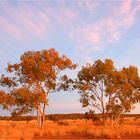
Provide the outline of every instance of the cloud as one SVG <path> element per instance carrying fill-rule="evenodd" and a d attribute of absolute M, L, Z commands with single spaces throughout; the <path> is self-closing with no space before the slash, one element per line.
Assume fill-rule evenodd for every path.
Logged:
<path fill-rule="evenodd" d="M 120 13 L 123 14 L 127 14 L 131 11 L 132 5 L 132 1 L 130 0 L 125 0 L 127 1 L 123 1 L 123 4 L 122 2 Z"/>
<path fill-rule="evenodd" d="M 56 28 L 56 23 L 59 27 L 60 26 L 66 30 L 70 30 L 79 18 L 78 12 L 77 12 L 71 8 L 66 5 L 66 2 L 61 1 L 62 6 L 56 1 L 54 6 L 52 2 L 50 6 L 47 2 L 33 2 L 35 3 L 29 2 L 20 2 L 16 4 L 15 5 L 10 3 L 6 2 L 0 5 L 0 12 L 2 13 L 0 17 L 0 30 L 1 30 L 9 35 L 10 35 L 10 37 L 14 38 L 19 41 L 23 41 L 31 39 L 35 37 L 39 39 L 46 39 L 47 35 L 55 28 Z"/>
<path fill-rule="evenodd" d="M 21 41 L 22 40 L 28 40 L 31 36 L 34 37 L 43 38 L 47 35 L 46 34 L 50 27 L 49 19 L 46 13 L 38 8 L 37 5 L 31 6 L 33 5 L 28 5 L 23 3 L 21 4 L 22 5 L 18 4 L 16 6 L 9 3 L 3 3 L 5 4 L 1 5 L 1 10 L 3 14 L 3 16 L 1 13 L 0 19 L 0 23 L 1 29 L 2 31 L 7 33 L 13 37 L 17 40 Z"/>
<path fill-rule="evenodd" d="M 4 17 L 0 17 L 0 24 L 1 30 L 5 31 L 12 36 L 13 36 L 18 40 L 22 40 L 24 37 L 23 33 L 19 28 L 12 24 L 6 19 Z"/>
<path fill-rule="evenodd" d="M 51 9 L 51 15 L 55 21 L 59 23 L 59 26 L 63 27 L 65 30 L 72 30 L 70 29 L 74 28 L 74 24 L 78 21 L 79 17 L 78 11 L 77 13 L 76 11 L 71 9 L 67 7 L 63 7 L 63 8 L 56 10 L 58 11 L 52 11 Z"/>
<path fill-rule="evenodd" d="M 95 14 L 98 7 L 99 2 L 91 0 L 77 0 L 76 2 L 79 7 L 83 10 L 93 14 L 94 12 Z"/>
<path fill-rule="evenodd" d="M 7 3 L 1 4 L 0 9 L 1 14 L 0 17 L 0 31 L 7 33 L 11 37 L 17 39 L 15 40 L 23 41 L 36 38 L 39 39 L 46 39 L 48 34 L 50 34 L 52 30 L 58 30 L 60 26 L 60 28 L 64 29 L 65 33 L 70 35 L 70 38 L 76 47 L 77 51 L 81 51 L 82 53 L 86 52 L 87 58 L 88 56 L 90 60 L 90 53 L 103 50 L 109 44 L 115 43 L 121 39 L 127 30 L 133 26 L 136 21 L 136 16 L 137 12 L 140 8 L 140 1 L 135 2 L 131 0 L 125 0 L 121 2 L 117 1 L 113 6 L 113 2 L 109 3 L 104 2 L 105 6 L 103 6 L 103 2 L 88 0 L 79 0 L 71 2 L 65 1 L 66 0 L 61 0 L 60 3 L 56 1 L 51 3 L 47 2 L 39 3 L 40 2 L 30 3 L 24 2 L 15 4 Z"/>
<path fill-rule="evenodd" d="M 92 15 L 87 15 L 88 17 L 92 19 L 96 18 L 96 20 L 88 20 L 91 22 L 86 22 L 82 23 L 79 27 L 75 28 L 70 34 L 70 37 L 74 40 L 76 47 L 77 45 L 78 52 L 81 51 L 81 53 L 85 53 L 85 51 L 88 52 L 88 57 L 90 57 L 89 54 L 91 54 L 93 52 L 104 50 L 106 45 L 118 42 L 129 29 L 134 25 L 136 21 L 136 16 L 139 9 L 140 11 L 140 4 L 139 2 L 135 2 L 131 0 L 125 0 L 122 2 L 117 2 L 116 6 L 114 8 L 113 6 L 108 9 L 106 8 L 102 10 L 106 11 L 104 15 L 100 17 L 96 17 L 95 15 L 91 16 Z M 86 8 L 89 7 L 90 10 L 91 6 L 92 5 L 88 4 L 87 3 Z M 113 3 L 107 3 L 108 7 Z M 101 5 L 103 3 L 100 3 L 100 7 Z M 92 1 L 88 1 L 86 2 L 90 2 Z M 110 14 L 105 14 L 108 13 Z"/>

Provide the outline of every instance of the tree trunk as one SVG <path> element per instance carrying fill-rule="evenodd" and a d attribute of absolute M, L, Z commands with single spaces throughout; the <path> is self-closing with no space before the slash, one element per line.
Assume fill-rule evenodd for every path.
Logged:
<path fill-rule="evenodd" d="M 46 103 L 44 103 L 43 108 L 43 112 L 41 116 L 41 128 L 43 128 L 45 119 L 45 113 L 46 107 Z"/>
<path fill-rule="evenodd" d="M 111 123 L 110 121 L 112 127 L 114 125 L 114 121 L 113 116 L 111 113 L 110 119 Z"/>
<path fill-rule="evenodd" d="M 45 114 L 42 114 L 41 117 L 41 123 L 40 127 L 43 128 L 45 119 Z"/>
<path fill-rule="evenodd" d="M 41 114 L 40 109 L 41 109 L 40 105 L 38 105 L 37 114 L 37 126 L 40 127 L 41 127 Z"/>
<path fill-rule="evenodd" d="M 103 112 L 102 114 L 103 120 L 103 124 L 106 125 L 106 113 Z"/>

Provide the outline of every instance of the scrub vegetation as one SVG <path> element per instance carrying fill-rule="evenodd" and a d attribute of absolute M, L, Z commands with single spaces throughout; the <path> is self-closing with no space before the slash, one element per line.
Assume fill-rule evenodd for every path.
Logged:
<path fill-rule="evenodd" d="M 21 55 L 19 62 L 14 64 L 8 64 L 5 73 L 0 75 L 0 84 L 3 90 L 0 91 L 0 108 L 9 111 L 12 117 L 5 117 L 5 120 L 1 120 L 0 127 L 0 133 L 1 131 L 0 139 L 6 139 L 10 138 L 17 139 L 30 139 L 44 137 L 68 137 L 101 138 L 117 138 L 140 137 L 140 123 L 139 116 L 134 118 L 124 115 L 131 112 L 136 104 L 140 102 L 140 78 L 137 67 L 134 66 L 124 67 L 118 70 L 111 59 L 97 60 L 92 64 L 88 63 L 79 70 L 76 76 L 72 79 L 65 70 L 75 70 L 78 65 L 74 63 L 65 55 L 60 55 L 53 47 L 47 50 L 37 51 L 28 51 Z M 46 108 L 48 104 L 48 94 L 60 91 L 67 91 L 76 94 L 75 90 L 79 96 L 79 100 L 82 106 L 88 109 L 88 111 L 85 115 L 77 114 L 68 114 L 67 116 L 62 114 L 58 115 L 50 115 L 46 116 Z M 36 112 L 36 116 L 24 117 L 28 114 L 31 114 Z"/>

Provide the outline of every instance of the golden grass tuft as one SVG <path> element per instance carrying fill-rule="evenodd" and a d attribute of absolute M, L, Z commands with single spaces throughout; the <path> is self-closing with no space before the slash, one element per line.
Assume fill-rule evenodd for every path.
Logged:
<path fill-rule="evenodd" d="M 139 138 L 140 136 L 140 127 L 139 120 L 137 120 L 137 122 L 133 120 L 133 124 L 131 119 L 130 121 L 131 123 L 126 124 L 125 120 L 124 123 L 124 124 L 114 126 L 106 125 L 108 126 L 103 126 L 101 123 L 101 122 L 96 123 L 90 120 L 64 120 L 56 122 L 50 121 L 45 121 L 45 125 L 43 129 L 38 128 L 36 125 L 36 120 L 28 122 L 24 121 L 0 121 L 0 130 L 1 134 L 0 136 L 0 140 L 8 139 L 21 140 L 31 140 L 32 138 L 47 137 L 45 138 L 54 137 L 74 137 L 93 138 L 128 138 L 129 136 L 133 138 L 134 137 Z"/>

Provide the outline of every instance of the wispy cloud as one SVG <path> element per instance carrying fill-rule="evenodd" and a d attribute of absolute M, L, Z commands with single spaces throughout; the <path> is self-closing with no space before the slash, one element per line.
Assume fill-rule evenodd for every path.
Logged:
<path fill-rule="evenodd" d="M 123 14 L 127 14 L 131 11 L 132 5 L 132 1 L 130 0 L 125 0 L 127 1 L 123 1 L 123 4 L 122 2 L 120 13 Z"/>
<path fill-rule="evenodd" d="M 0 26 L 2 31 L 5 31 L 12 36 L 13 36 L 18 40 L 22 40 L 25 36 L 22 31 L 21 29 L 14 25 L 9 22 L 6 18 L 2 17 L 0 17 Z"/>
<path fill-rule="evenodd" d="M 76 62 L 81 65 L 87 62 L 92 62 L 99 58 L 109 58 L 113 59 L 119 69 L 123 66 L 127 66 L 131 64 L 136 65 L 140 69 L 140 63 L 139 57 L 140 47 L 139 43 L 140 29 L 137 23 L 139 23 L 140 19 L 138 19 L 140 16 L 140 0 L 118 0 L 114 1 L 94 0 L 46 0 L 38 1 L 40 0 L 22 1 L 24 0 L 19 1 L 6 1 L 0 2 L 0 72 L 2 73 L 4 72 L 6 63 L 10 61 L 10 62 L 14 63 L 19 61 L 19 56 L 28 49 L 31 50 L 45 49 L 48 47 L 52 46 L 59 51 L 69 56 Z M 49 112 L 55 111 L 59 112 L 78 111 L 82 112 L 81 105 L 78 101 L 79 100 L 79 96 L 73 100 L 73 97 L 67 95 L 63 98 L 64 94 L 56 95 L 55 93 L 54 98 L 49 97 L 50 101 L 50 105 L 48 109 Z M 74 73 L 72 72 L 68 75 L 75 76 L 76 72 Z M 138 40 L 138 42 L 135 46 L 135 40 Z M 68 46 L 68 49 L 65 47 Z M 78 67 L 80 70 L 80 66 Z"/>
<path fill-rule="evenodd" d="M 52 2 L 29 3 L 25 2 L 14 4 L 9 3 L 5 3 L 0 5 L 0 11 L 2 11 L 0 17 L 0 31 L 7 33 L 10 37 L 14 38 L 19 41 L 23 41 L 33 39 L 35 38 L 40 39 L 46 39 L 48 34 L 54 29 L 63 28 L 66 34 L 70 35 L 70 38 L 76 47 L 77 51 L 83 53 L 90 59 L 90 53 L 103 50 L 108 44 L 114 43 L 120 40 L 127 31 L 135 24 L 136 20 L 136 16 L 140 8 L 140 1 L 125 0 L 121 1 L 116 1 L 115 6 L 112 6 L 112 3 L 109 2 L 103 3 L 103 1 L 81 0 L 74 1 L 68 2 L 70 1 L 61 0 L 60 3 L 56 1 Z"/>
<path fill-rule="evenodd" d="M 97 18 L 99 17 L 95 17 L 98 19 L 95 21 L 93 20 L 87 23 L 88 22 L 83 23 L 83 24 L 71 32 L 70 35 L 75 42 L 78 49 L 79 50 L 85 50 L 91 52 L 96 51 L 102 50 L 106 45 L 106 44 L 110 44 L 114 43 L 122 39 L 124 33 L 135 24 L 136 20 L 136 17 L 137 13 L 140 9 L 140 4 L 139 2 L 135 2 L 131 0 L 125 0 L 120 3 L 121 2 L 117 2 L 117 4 L 113 10 L 113 6 L 109 9 L 103 9 L 106 11 L 110 12 L 110 14 L 106 16 L 107 15 Z M 90 9 L 91 5 L 87 5 L 86 5 L 86 7 L 89 6 Z M 101 5 L 103 3 L 100 3 L 100 7 Z M 109 2 L 108 5 L 110 4 Z"/>
<path fill-rule="evenodd" d="M 98 1 L 88 0 L 77 0 L 76 2 L 81 9 L 88 12 L 93 14 L 97 12 L 96 11 L 99 5 L 99 2 Z"/>
<path fill-rule="evenodd" d="M 20 40 L 25 40 L 30 38 L 28 37 L 33 37 L 44 38 L 46 34 L 49 29 L 50 24 L 49 21 L 47 14 L 48 13 L 45 13 L 41 10 L 35 5 L 30 5 L 22 3 L 21 5 L 19 4 L 16 5 L 16 6 L 9 3 L 5 3 L 0 6 L 1 8 L 0 12 L 1 10 L 3 13 L 4 14 L 0 16 L 0 24 L 1 28 L 0 29 L 9 34 L 16 39 L 22 41 Z"/>
<path fill-rule="evenodd" d="M 39 39 L 46 39 L 47 35 L 54 29 L 56 23 L 58 23 L 58 26 L 60 26 L 67 30 L 68 30 L 72 29 L 75 22 L 78 21 L 78 12 L 75 10 L 67 6 L 66 2 L 61 1 L 62 5 L 61 6 L 57 5 L 60 4 L 56 1 L 50 5 L 46 2 L 45 1 L 43 2 L 33 2 L 31 3 L 25 2 L 13 4 L 6 2 L 1 4 L 0 7 L 0 13 L 1 11 L 0 20 L 0 30 L 7 33 L 9 35 L 19 41 L 23 41 L 31 39 L 35 37 Z"/>
<path fill-rule="evenodd" d="M 79 18 L 80 18 L 78 12 L 76 10 L 72 10 L 72 9 L 66 6 L 66 7 L 61 8 L 56 10 L 57 11 L 51 10 L 50 14 L 52 15 L 50 16 L 54 18 L 52 19 L 58 23 L 58 26 L 60 26 L 65 29 L 66 33 L 69 29 L 69 31 L 73 29 L 75 24 L 76 24 Z"/>

